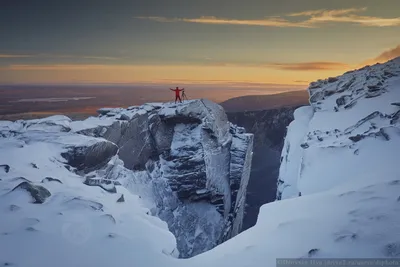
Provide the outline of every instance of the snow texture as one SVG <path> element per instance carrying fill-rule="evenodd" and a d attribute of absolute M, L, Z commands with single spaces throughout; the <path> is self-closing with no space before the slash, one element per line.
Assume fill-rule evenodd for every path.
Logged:
<path fill-rule="evenodd" d="M 107 199 L 111 198 L 112 207 L 119 203 L 117 207 L 131 205 L 129 200 L 136 196 L 141 200 L 131 206 L 133 210 L 140 204 L 147 209 L 145 215 L 158 217 L 167 223 L 168 229 L 163 223 L 160 232 L 169 229 L 168 234 L 172 233 L 176 239 L 168 240 L 174 244 L 163 251 L 184 258 L 200 254 L 239 233 L 242 224 L 244 200 L 251 163 L 252 135 L 243 132 L 237 133 L 237 127 L 229 123 L 223 109 L 215 103 L 205 100 L 192 100 L 179 105 L 154 103 L 126 109 L 118 108 L 104 108 L 99 110 L 100 117 L 91 117 L 83 121 L 72 121 L 66 116 L 55 116 L 38 120 L 10 122 L 0 122 L 1 143 L 2 156 L 0 160 L 1 173 L 4 186 L 0 188 L 7 197 L 2 203 L 19 206 L 23 204 L 11 204 L 14 195 L 26 195 L 30 200 L 26 203 L 40 203 L 44 206 L 58 196 L 58 191 L 54 192 L 52 187 L 56 187 L 61 195 L 64 186 L 67 193 L 59 202 L 55 201 L 54 208 L 61 209 L 57 205 L 68 205 L 74 217 L 75 208 L 89 210 L 103 211 L 107 205 Z M 108 211 L 106 215 L 118 224 L 118 217 Z M 236 198 L 240 191 L 240 201 L 232 204 L 232 198 Z M 93 190 L 104 195 L 104 199 L 97 195 L 90 195 Z M 38 171 L 37 178 L 31 170 Z M 14 177 L 22 177 L 14 181 Z M 73 188 L 69 187 L 73 181 Z M 230 186 L 234 182 L 236 186 Z"/>
<path fill-rule="evenodd" d="M 400 170 L 397 166 L 400 152 L 399 110 L 400 64 L 400 58 L 384 64 L 372 66 L 310 85 L 311 107 L 304 107 L 295 112 L 296 119 L 289 127 L 282 154 L 283 158 L 280 174 L 280 200 L 262 206 L 256 225 L 212 249 L 189 259 L 176 259 L 175 238 L 168 230 L 167 224 L 155 217 L 147 215 L 153 210 L 147 208 L 147 194 L 163 192 L 162 188 L 168 188 L 166 179 L 162 179 L 162 161 L 153 161 L 151 170 L 132 171 L 123 166 L 123 161 L 116 156 L 108 162 L 115 167 L 100 169 L 122 183 L 114 194 L 107 193 L 98 186 L 85 186 L 82 177 L 66 169 L 60 154 L 64 149 L 62 142 L 39 139 L 33 131 L 27 139 L 15 132 L 23 128 L 21 123 L 0 122 L 1 133 L 8 137 L 0 139 L 1 156 L 0 163 L 9 166 L 9 172 L 0 169 L 0 210 L 3 215 L 0 220 L 1 239 L 0 264 L 4 266 L 127 266 L 202 267 L 206 266 L 237 267 L 275 266 L 277 258 L 311 259 L 326 258 L 399 258 L 400 251 Z M 351 95 L 359 89 L 368 91 L 367 87 L 361 86 L 374 73 L 381 79 L 384 88 L 379 96 L 346 98 L 350 102 L 357 98 L 353 105 L 347 108 L 334 104 L 341 94 Z M 11 190 L 24 181 L 45 187 L 52 194 L 41 204 L 30 203 L 33 197 L 22 190 Z M 220 213 L 207 209 L 203 202 L 189 204 L 197 207 L 190 210 L 201 212 L 204 217 L 197 218 L 211 223 L 219 220 Z M 165 205 L 171 207 L 178 203 L 164 193 L 159 195 Z M 40 183 L 49 174 L 61 181 Z M 357 88 L 351 88 L 350 81 L 359 81 Z M 345 85 L 344 90 L 337 87 L 332 88 L 333 83 Z M 203 230 L 196 227 L 194 231 L 196 238 Z M 150 183 L 156 176 L 159 188 Z M 94 143 L 105 140 L 87 137 Z M 197 189 L 198 194 L 205 194 L 205 189 Z M 191 138 L 182 131 L 181 138 Z M 173 150 L 183 149 L 181 145 L 176 145 Z M 55 136 L 44 131 L 41 135 Z M 241 142 L 233 139 L 232 146 Z M 124 194 L 124 202 L 116 202 L 121 198 Z M 177 208 L 173 211 L 185 213 Z M 193 133 L 199 130 L 194 126 Z M 235 172 L 237 166 L 229 171 Z M 181 217 L 185 221 L 191 218 Z"/>

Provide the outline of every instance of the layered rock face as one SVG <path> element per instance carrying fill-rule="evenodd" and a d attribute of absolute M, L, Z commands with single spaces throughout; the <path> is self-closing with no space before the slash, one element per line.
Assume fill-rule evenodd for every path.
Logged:
<path fill-rule="evenodd" d="M 243 231 L 255 225 L 259 212 L 260 207 L 264 204 L 275 200 L 277 187 L 276 183 L 279 174 L 280 158 L 286 133 L 287 127 L 292 120 L 294 111 L 298 107 L 284 107 L 282 108 L 258 111 L 232 112 L 227 113 L 229 121 L 235 124 L 245 128 L 247 132 L 254 134 L 254 144 L 252 164 L 249 183 L 247 191 L 245 216 L 242 231 Z"/>
<path fill-rule="evenodd" d="M 73 121 L 61 115 L 39 120 L 10 122 L 3 123 L 1 134 L 5 137 L 12 137 L 27 143 L 44 142 L 58 146 L 61 159 L 67 169 L 82 177 L 83 185 L 99 187 L 109 194 L 119 193 L 121 185 L 132 193 L 139 196 L 152 214 L 167 222 L 169 230 L 176 236 L 179 257 L 185 258 L 199 254 L 238 234 L 242 227 L 246 197 L 246 191 L 250 173 L 253 143 L 253 135 L 246 133 L 244 129 L 230 123 L 222 107 L 208 100 L 192 100 L 179 105 L 156 103 L 135 107 L 99 110 L 100 116 L 88 118 L 84 121 Z M 30 192 L 41 189 L 29 180 L 17 188 L 28 188 Z M 49 173 L 46 182 L 56 180 Z M 124 202 L 124 195 L 119 195 L 118 202 Z M 10 166 L 4 165 L 1 170 L 9 171 Z M 51 197 L 45 190 L 45 197 Z"/>
<path fill-rule="evenodd" d="M 220 106 L 207 100 L 193 100 L 180 105 L 151 104 L 125 109 L 103 109 L 99 111 L 101 120 L 114 120 L 113 124 L 81 129 L 78 133 L 107 139 L 118 146 L 118 155 L 125 167 L 139 176 L 139 186 L 133 186 L 131 178 L 124 181 L 134 193 L 144 194 L 149 201 L 155 204 L 152 210 L 154 215 L 167 222 L 170 230 L 177 237 L 177 246 L 181 257 L 186 258 L 208 250 L 240 232 L 244 215 L 245 202 L 252 155 L 253 135 L 245 133 L 244 129 L 230 124 L 224 111 Z M 138 190 L 142 186 L 146 187 Z"/>

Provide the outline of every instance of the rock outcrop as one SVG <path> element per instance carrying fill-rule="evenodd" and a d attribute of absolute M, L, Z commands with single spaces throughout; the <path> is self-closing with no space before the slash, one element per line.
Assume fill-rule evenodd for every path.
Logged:
<path fill-rule="evenodd" d="M 276 183 L 279 174 L 280 158 L 286 132 L 286 128 L 293 119 L 294 110 L 298 107 L 284 107 L 282 108 L 258 111 L 232 112 L 227 113 L 229 121 L 239 126 L 244 127 L 247 132 L 254 134 L 254 145 L 251 170 L 249 182 L 247 189 L 246 204 L 244 221 L 242 231 L 254 226 L 257 220 L 260 208 L 263 204 L 271 202 L 275 200 L 277 187 Z"/>
<path fill-rule="evenodd" d="M 141 192 L 154 202 L 153 214 L 167 222 L 171 231 L 176 236 L 181 258 L 189 257 L 205 251 L 239 233 L 242 227 L 246 196 L 246 190 L 250 173 L 253 142 L 253 135 L 245 133 L 244 129 L 230 124 L 222 107 L 207 100 L 196 100 L 176 105 L 168 105 L 156 103 L 126 109 L 101 109 L 99 120 L 112 120 L 112 124 L 80 129 L 78 133 L 106 139 L 118 146 L 118 156 L 125 168 L 133 171 L 141 178 L 134 183 L 147 184 L 147 192 Z M 111 166 L 107 173 L 115 171 Z M 96 176 L 97 182 L 105 185 Z M 91 184 L 89 177 L 85 182 Z"/>
<path fill-rule="evenodd" d="M 376 174 L 376 170 L 389 170 L 394 164 L 394 158 L 398 159 L 398 140 L 400 132 L 399 116 L 400 112 L 397 101 L 400 97 L 400 57 L 383 64 L 367 66 L 359 70 L 348 72 L 341 76 L 318 81 L 311 83 L 308 90 L 310 95 L 310 106 L 297 109 L 294 114 L 295 119 L 290 125 L 282 153 L 282 161 L 278 183 L 277 200 L 286 199 L 322 191 L 345 182 L 350 179 Z M 387 147 L 386 151 L 382 151 L 383 147 Z M 335 164 L 340 159 L 340 165 Z"/>
<path fill-rule="evenodd" d="M 9 122 L 0 122 L 1 136 L 12 138 L 15 142 L 5 142 L 4 146 L 10 146 L 14 149 L 24 149 L 39 156 L 50 151 L 59 151 L 59 156 L 55 157 L 52 161 L 63 166 L 73 174 L 82 177 L 81 183 L 116 197 L 113 203 L 126 203 L 126 194 L 121 194 L 119 187 L 124 187 L 139 197 L 150 210 L 151 214 L 160 218 L 167 223 L 170 230 L 175 236 L 180 257 L 187 258 L 206 251 L 236 235 L 241 231 L 243 222 L 247 188 L 252 160 L 253 135 L 246 133 L 244 128 L 238 127 L 230 123 L 222 107 L 205 99 L 188 101 L 178 104 L 151 103 L 136 107 L 122 108 L 106 108 L 99 110 L 99 116 L 89 118 L 83 121 L 72 121 L 64 116 L 54 116 L 38 120 Z M 53 189 L 68 185 L 65 180 L 52 178 L 53 173 L 45 173 L 48 158 L 34 158 L 32 154 L 25 166 L 34 167 L 32 173 L 42 172 L 33 180 L 49 186 L 49 192 L 42 186 L 35 185 L 23 180 L 19 187 L 35 192 L 38 197 L 37 203 L 44 201 Z M 1 162 L 0 172 L 9 174 L 11 162 Z M 35 147 L 44 145 L 45 150 L 38 153 Z M 77 200 L 85 196 L 76 196 Z"/>

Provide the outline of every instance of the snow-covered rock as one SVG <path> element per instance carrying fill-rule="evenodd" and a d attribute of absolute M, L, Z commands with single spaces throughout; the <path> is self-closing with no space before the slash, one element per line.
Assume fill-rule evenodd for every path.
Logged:
<path fill-rule="evenodd" d="M 256 225 L 210 251 L 190 259 L 188 266 L 227 266 L 231 267 L 254 266 L 276 266 L 277 258 L 288 258 L 293 260 L 291 265 L 287 261 L 284 266 L 325 266 L 329 265 L 342 266 L 397 266 L 400 255 L 400 170 L 398 166 L 400 157 L 400 137 L 399 108 L 400 92 L 400 57 L 384 64 L 371 66 L 336 77 L 310 84 L 311 105 L 297 109 L 294 115 L 296 119 L 289 125 L 283 151 L 278 188 L 278 200 L 261 207 Z M 377 80 L 381 81 L 379 95 L 372 97 L 370 88 Z M 339 99 L 342 95 L 349 95 L 344 106 Z M 319 258 L 334 259 L 320 263 Z M 334 263 L 335 258 L 341 261 Z"/>
<path fill-rule="evenodd" d="M 68 181 L 51 172 L 43 171 L 40 177 L 33 179 L 31 173 L 22 171 L 21 165 L 33 166 L 41 171 L 44 164 L 51 169 L 62 165 L 65 170 L 72 172 L 72 176 L 82 184 L 79 188 L 90 187 L 94 190 L 114 195 L 112 203 L 122 203 L 127 206 L 127 194 L 120 190 L 121 186 L 138 196 L 149 210 L 148 214 L 153 215 L 165 221 L 177 240 L 177 248 L 173 253 L 185 258 L 201 253 L 238 234 L 242 225 L 246 192 L 250 169 L 253 136 L 228 122 L 226 114 L 220 106 L 207 100 L 192 100 L 178 105 L 172 104 L 152 103 L 126 109 L 120 108 L 105 108 L 99 110 L 99 117 L 91 117 L 83 121 L 72 121 L 64 116 L 54 116 L 40 120 L 9 122 L 0 122 L 0 129 L 2 150 L 18 154 L 24 149 L 30 148 L 22 159 L 3 156 L 0 162 L 5 177 L 18 176 L 24 177 L 28 181 L 20 181 L 20 188 L 35 194 L 45 204 L 53 199 L 52 190 L 46 189 L 47 185 L 60 188 L 68 185 Z M 80 202 L 79 206 L 87 206 L 85 201 L 94 201 L 104 206 L 101 201 L 77 196 L 73 202 Z M 41 164 L 35 161 L 36 154 L 45 158 L 46 163 Z M 47 147 L 47 150 L 34 151 L 34 146 Z M 55 166 L 49 166 L 48 160 L 54 162 Z"/>
<path fill-rule="evenodd" d="M 312 193 L 322 192 L 354 179 L 362 178 L 367 174 L 380 173 L 386 170 L 392 170 L 398 160 L 400 143 L 399 139 L 400 123 L 398 118 L 400 113 L 399 107 L 393 104 L 400 99 L 400 57 L 386 63 L 365 67 L 359 70 L 346 73 L 341 76 L 311 83 L 309 90 L 311 106 L 299 108 L 295 113 L 295 120 L 290 124 L 282 153 L 283 161 L 281 165 L 279 182 L 278 199 L 284 199 Z M 336 158 L 341 158 L 339 164 Z M 392 175 L 398 175 L 395 171 Z"/>
<path fill-rule="evenodd" d="M 254 134 L 253 149 L 250 178 L 247 189 L 245 215 L 241 232 L 255 225 L 258 217 L 260 207 L 265 204 L 272 202 L 276 199 L 277 187 L 277 181 L 279 174 L 281 152 L 283 147 L 285 134 L 286 136 L 287 127 L 293 119 L 293 115 L 297 107 L 285 107 L 281 108 L 256 111 L 236 112 L 226 112 L 230 122 L 245 128 L 247 132 Z"/>
<path fill-rule="evenodd" d="M 125 168 L 122 160 L 115 155 L 106 166 L 85 176 L 89 179 L 98 178 L 100 184 L 114 184 L 118 193 L 109 194 L 99 186 L 85 186 L 83 177 L 66 169 L 65 159 L 60 156 L 66 149 L 65 145 L 104 142 L 103 138 L 87 137 L 82 141 L 83 134 L 46 131 L 25 133 L 21 123 L 0 122 L 1 133 L 8 138 L 0 138 L 0 154 L 0 164 L 9 165 L 8 172 L 0 170 L 0 209 L 1 213 L 0 222 L 0 264 L 4 266 L 44 266 L 127 266 L 202 267 L 206 266 L 235 267 L 275 266 L 277 258 L 299 259 L 296 265 L 316 265 L 318 258 L 342 258 L 338 264 L 344 265 L 346 258 L 351 266 L 359 265 L 360 261 L 350 261 L 354 258 L 371 259 L 365 265 L 371 266 L 372 258 L 394 259 L 400 257 L 400 170 L 397 165 L 400 154 L 399 113 L 399 72 L 400 58 L 389 62 L 327 80 L 327 86 L 353 76 L 358 80 L 366 72 L 383 70 L 385 91 L 377 97 L 361 97 L 349 108 L 334 106 L 340 95 L 330 92 L 328 96 L 296 111 L 295 119 L 289 127 L 282 154 L 282 165 L 280 173 L 280 185 L 281 200 L 262 206 L 256 225 L 208 251 L 189 259 L 176 259 L 176 242 L 166 223 L 153 216 L 147 207 L 155 204 L 149 200 L 155 195 L 162 200 L 159 207 L 174 207 L 180 218 L 176 223 L 204 225 L 222 221 L 220 212 L 208 208 L 207 202 L 191 202 L 184 206 L 176 199 L 167 179 L 160 179 L 164 162 L 155 158 L 146 163 L 145 169 L 132 170 Z M 42 204 L 32 203 L 32 196 L 25 190 L 11 190 L 23 182 L 44 187 L 52 194 Z M 237 175 L 239 168 L 235 164 L 238 156 L 247 150 L 236 146 L 243 141 L 234 139 L 242 130 L 229 128 L 232 138 L 230 166 L 229 172 Z M 108 127 L 114 123 L 114 116 L 95 118 Z M 179 126 L 179 138 L 192 139 L 187 134 L 188 128 Z M 173 148 L 191 156 L 190 150 L 180 145 Z M 375 266 L 395 266 L 398 261 L 394 263 L 380 261 Z M 62 183 L 43 179 L 50 174 Z M 135 110 L 139 112 L 142 108 L 132 107 L 126 115 Z M 205 194 L 206 190 L 198 189 L 197 195 Z M 324 85 L 317 90 L 324 94 Z M 200 130 L 193 125 L 193 134 Z M 186 238 L 193 237 L 188 229 Z M 203 229 L 215 231 L 215 226 Z M 80 123 L 79 131 L 86 128 Z M 197 147 L 198 142 L 193 141 L 193 146 Z M 232 195 L 231 202 L 237 202 Z"/>

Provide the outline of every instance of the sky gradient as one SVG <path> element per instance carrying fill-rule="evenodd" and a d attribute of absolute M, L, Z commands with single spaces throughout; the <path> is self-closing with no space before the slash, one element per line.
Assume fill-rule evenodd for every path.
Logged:
<path fill-rule="evenodd" d="M 140 84 L 242 87 L 264 88 L 272 91 L 305 88 L 308 83 L 317 79 L 337 75 L 354 68 L 387 60 L 400 55 L 400 0 L 340 0 L 332 1 L 310 0 L 281 0 L 277 1 L 259 0 L 168 0 L 125 1 L 81 0 L 60 1 L 48 0 L 1 0 L 0 7 L 0 84 L 21 83 L 125 83 Z"/>

